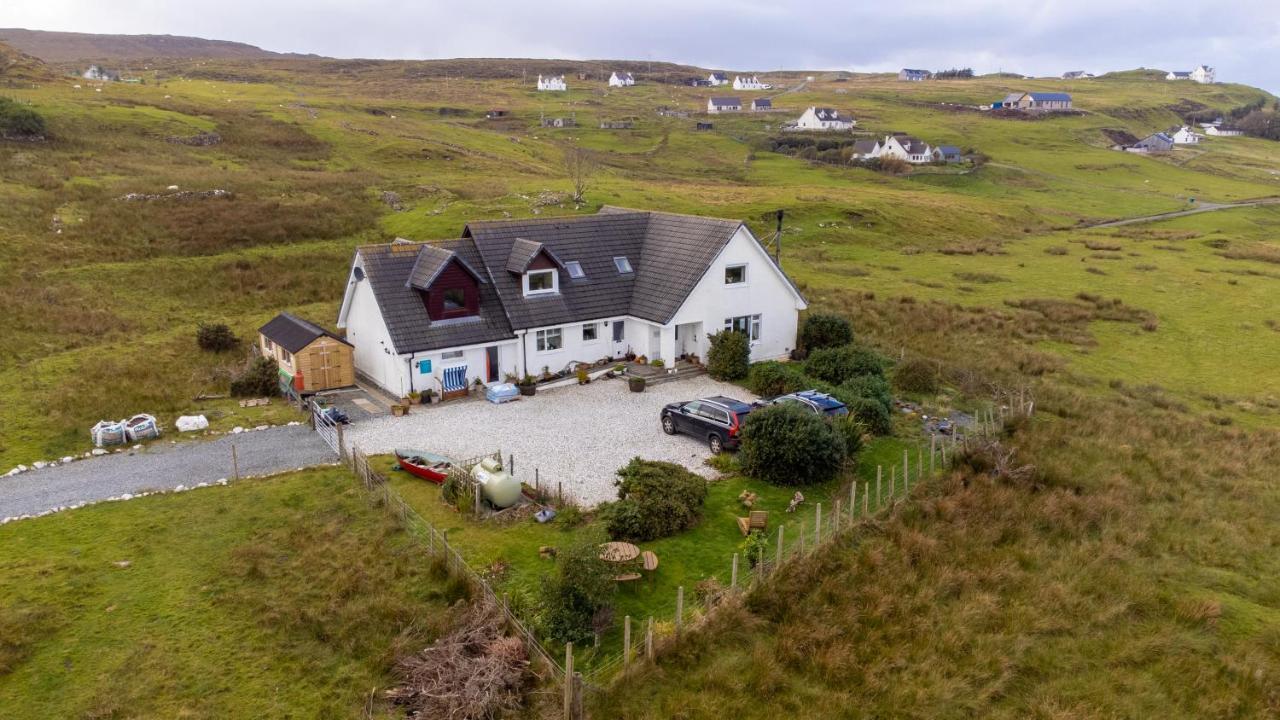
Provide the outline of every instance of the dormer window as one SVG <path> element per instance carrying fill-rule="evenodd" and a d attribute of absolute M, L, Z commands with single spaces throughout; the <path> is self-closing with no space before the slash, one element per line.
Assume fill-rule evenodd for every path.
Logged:
<path fill-rule="evenodd" d="M 614 262 L 619 274 L 628 274 L 634 272 L 628 258 L 624 256 L 613 257 Z"/>
<path fill-rule="evenodd" d="M 558 273 L 554 270 L 533 270 L 524 274 L 524 293 L 527 296 L 554 293 L 558 292 Z"/>

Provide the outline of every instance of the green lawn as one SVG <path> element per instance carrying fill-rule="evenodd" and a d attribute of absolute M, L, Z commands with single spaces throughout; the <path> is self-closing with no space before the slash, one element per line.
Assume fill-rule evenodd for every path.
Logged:
<path fill-rule="evenodd" d="M 0 703 L 5 718 L 143 718 L 360 717 L 371 691 L 388 687 L 393 659 L 428 643 L 439 630 L 447 605 L 459 597 L 460 588 L 432 574 L 430 563 L 381 510 L 370 507 L 347 472 L 336 467 L 92 507 L 0 526 Z M 373 704 L 378 717 L 397 716 L 379 700 Z"/>

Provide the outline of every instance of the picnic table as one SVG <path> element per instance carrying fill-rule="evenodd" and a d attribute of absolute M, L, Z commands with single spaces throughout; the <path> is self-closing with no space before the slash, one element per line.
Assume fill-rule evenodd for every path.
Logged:
<path fill-rule="evenodd" d="M 606 562 L 621 564 L 631 562 L 641 555 L 638 547 L 630 543 L 617 541 L 602 544 L 599 557 Z"/>

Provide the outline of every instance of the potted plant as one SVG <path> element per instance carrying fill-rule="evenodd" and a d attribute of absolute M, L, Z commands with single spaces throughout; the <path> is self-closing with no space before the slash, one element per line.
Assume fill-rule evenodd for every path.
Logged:
<path fill-rule="evenodd" d="M 526 374 L 517 384 L 519 391 L 522 396 L 529 397 L 535 396 L 537 388 L 536 380 L 532 375 Z"/>
<path fill-rule="evenodd" d="M 642 376 L 632 376 L 628 378 L 628 386 L 631 392 L 644 392 L 646 385 L 646 378 Z"/>
<path fill-rule="evenodd" d="M 437 394 L 434 389 L 428 388 L 422 392 L 422 400 L 423 404 L 431 404 L 437 402 Z"/>
<path fill-rule="evenodd" d="M 640 355 L 634 359 L 637 365 L 644 365 L 648 364 L 648 357 L 644 355 Z"/>
<path fill-rule="evenodd" d="M 692 365 L 696 366 L 700 365 L 700 357 L 696 354 L 691 353 L 687 357 L 687 359 Z"/>
<path fill-rule="evenodd" d="M 626 361 L 631 362 L 636 360 L 636 355 L 629 346 L 625 353 L 624 357 Z"/>
<path fill-rule="evenodd" d="M 408 404 L 393 404 L 391 407 L 392 415 L 396 417 L 400 417 L 408 414 Z"/>
<path fill-rule="evenodd" d="M 576 377 L 579 385 L 584 385 L 590 383 L 590 378 L 586 366 L 580 365 L 576 371 Z"/>
<path fill-rule="evenodd" d="M 652 361 L 651 366 L 657 368 L 662 368 L 665 366 L 665 362 L 660 358 L 659 358 Z"/>
<path fill-rule="evenodd" d="M 422 397 L 422 393 L 417 391 L 413 391 L 408 394 L 408 404 L 413 405 L 420 404 Z"/>

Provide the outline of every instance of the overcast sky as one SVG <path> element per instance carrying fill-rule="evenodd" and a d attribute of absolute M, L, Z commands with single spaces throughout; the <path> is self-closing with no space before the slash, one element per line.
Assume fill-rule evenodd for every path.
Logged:
<path fill-rule="evenodd" d="M 1215 67 L 1220 81 L 1241 82 L 1280 92 L 1280 0 L 1229 0 L 1178 2 L 1123 0 L 918 0 L 907 2 L 828 0 L 789 3 L 760 0 L 657 0 L 594 2 L 563 0 L 218 0 L 209 4 L 171 0 L 0 0 L 0 27 L 108 33 L 188 35 L 245 42 L 268 49 L 342 57 L 393 58 L 504 57 L 665 60 L 729 70 L 832 69 L 887 72 L 904 66 L 932 69 L 970 66 L 980 73 L 1002 70 L 1047 76 L 1069 70 L 1105 71 L 1140 67 L 1189 70 L 1201 62 Z"/>

